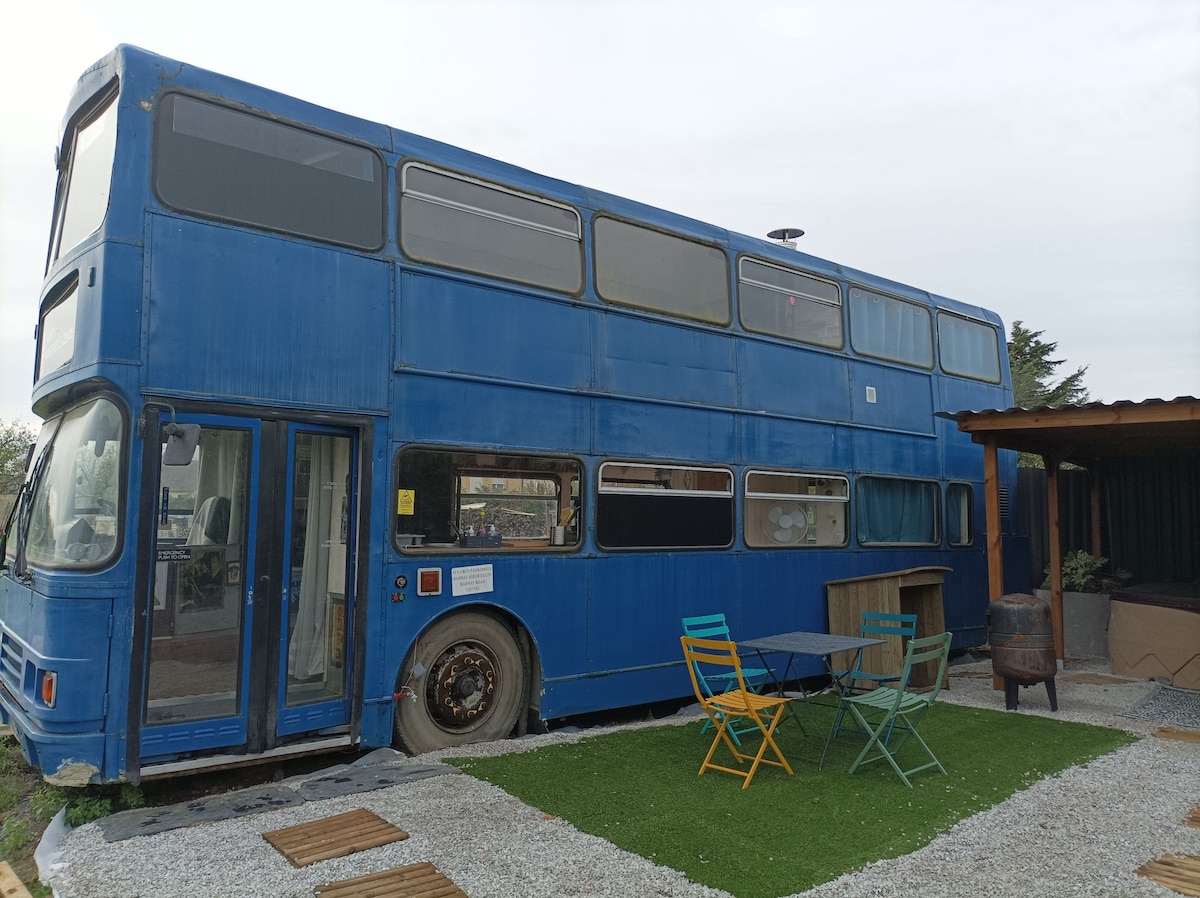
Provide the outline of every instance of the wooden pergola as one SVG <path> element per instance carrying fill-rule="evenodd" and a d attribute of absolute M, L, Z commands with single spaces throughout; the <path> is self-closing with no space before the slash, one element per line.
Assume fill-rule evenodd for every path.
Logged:
<path fill-rule="evenodd" d="M 1091 469 L 1106 458 L 1152 456 L 1157 454 L 1200 449 L 1200 400 L 1189 396 L 1170 400 L 1154 400 L 1046 408 L 967 411 L 944 415 L 984 447 L 987 544 L 990 600 L 998 599 L 1004 592 L 1000 510 L 998 452 L 1001 448 L 1033 453 L 1043 457 L 1047 478 L 1047 507 L 1052 615 L 1056 655 L 1061 660 L 1064 655 L 1062 564 L 1057 476 L 1060 465 L 1068 463 Z M 1100 481 L 1094 476 L 1091 486 L 1091 555 L 1101 555 Z"/>

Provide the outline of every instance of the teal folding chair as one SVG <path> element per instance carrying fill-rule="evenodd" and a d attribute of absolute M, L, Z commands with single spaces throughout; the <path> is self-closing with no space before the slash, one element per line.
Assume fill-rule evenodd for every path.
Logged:
<path fill-rule="evenodd" d="M 722 613 L 707 615 L 687 617 L 682 619 L 683 634 L 688 637 L 732 642 L 726 616 Z M 736 671 L 702 664 L 694 661 L 696 677 L 699 686 L 709 698 L 740 687 Z M 760 694 L 771 673 L 769 668 L 742 667 L 741 673 L 746 687 Z M 739 735 L 759 730 L 756 725 L 746 725 L 739 729 L 731 724 L 727 729 L 727 733 L 736 745 L 741 746 Z M 704 733 L 715 727 L 711 718 L 700 731 Z"/>
<path fill-rule="evenodd" d="M 839 708 L 848 711 L 862 731 L 868 734 L 868 741 L 850 768 L 851 775 L 862 765 L 885 759 L 905 785 L 911 788 L 910 775 L 933 767 L 946 776 L 946 771 L 917 730 L 919 724 L 932 706 L 940 692 L 947 665 L 952 635 L 948 632 L 936 636 L 911 639 L 908 644 L 903 670 L 895 686 L 881 686 L 865 694 L 843 696 Z M 913 668 L 931 661 L 938 661 L 937 674 L 929 691 L 918 693 L 908 691 Z M 896 757 L 911 740 L 920 746 L 928 760 L 903 770 Z"/>

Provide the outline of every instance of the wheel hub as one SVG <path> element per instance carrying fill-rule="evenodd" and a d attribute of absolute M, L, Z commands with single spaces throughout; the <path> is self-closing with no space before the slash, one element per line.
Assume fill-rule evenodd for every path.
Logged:
<path fill-rule="evenodd" d="M 465 646 L 456 646 L 447 651 L 435 664 L 431 672 L 427 694 L 430 714 L 441 724 L 448 727 L 462 727 L 478 720 L 490 707 L 497 685 L 497 672 L 493 660 L 479 649 Z"/>

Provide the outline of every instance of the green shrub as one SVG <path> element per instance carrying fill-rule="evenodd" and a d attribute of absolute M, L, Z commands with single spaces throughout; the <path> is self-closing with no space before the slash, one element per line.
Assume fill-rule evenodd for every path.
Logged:
<path fill-rule="evenodd" d="M 1130 579 L 1128 572 L 1118 569 L 1114 570 L 1110 573 L 1106 572 L 1110 560 L 1104 556 L 1094 556 L 1082 550 L 1065 554 L 1062 561 L 1062 583 L 1064 591 L 1087 593 L 1109 592 L 1119 587 Z M 1044 571 L 1048 580 L 1042 585 L 1048 588 L 1050 569 L 1048 566 Z"/>
<path fill-rule="evenodd" d="M 30 841 L 32 836 L 28 820 L 10 815 L 0 826 L 0 858 L 14 858 Z"/>

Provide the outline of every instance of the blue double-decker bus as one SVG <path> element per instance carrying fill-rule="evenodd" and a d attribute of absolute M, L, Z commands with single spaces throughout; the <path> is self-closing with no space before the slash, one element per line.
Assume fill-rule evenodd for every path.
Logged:
<path fill-rule="evenodd" d="M 828 628 L 825 582 L 930 564 L 945 568 L 945 620 L 960 647 L 983 641 L 987 603 L 982 451 L 938 413 L 1009 406 L 1012 396 L 1001 320 L 993 313 L 812 256 L 346 115 L 124 45 L 85 72 L 66 112 L 58 155 L 58 187 L 40 303 L 32 408 L 44 421 L 4 540 L 0 592 L 0 716 L 47 779 L 62 784 L 127 781 L 347 746 L 397 745 L 411 752 L 506 736 L 573 715 L 682 697 L 689 689 L 678 643 L 680 617 L 722 610 L 739 636 Z M 1015 477 L 1015 460 L 1004 459 L 1002 481 Z"/>

